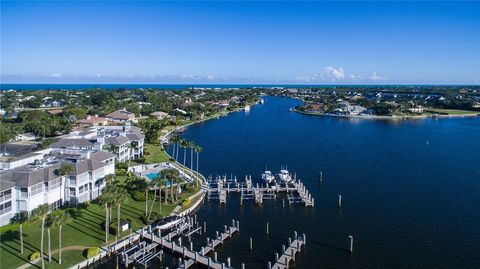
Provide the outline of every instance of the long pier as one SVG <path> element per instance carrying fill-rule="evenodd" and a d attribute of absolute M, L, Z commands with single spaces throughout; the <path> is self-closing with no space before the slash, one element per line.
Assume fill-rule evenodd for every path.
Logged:
<path fill-rule="evenodd" d="M 207 268 L 218 269 L 232 269 L 230 258 L 227 259 L 226 263 L 222 263 L 217 260 L 217 256 L 214 251 L 216 247 L 223 244 L 228 239 L 232 237 L 235 233 L 239 232 L 239 221 L 232 220 L 232 226 L 224 225 L 224 232 L 220 233 L 217 231 L 214 239 L 206 238 L 206 245 L 198 251 L 193 250 L 193 244 L 191 241 L 189 247 L 183 246 L 182 241 L 180 236 L 185 234 L 187 236 L 194 232 L 200 230 L 200 227 L 195 228 L 194 224 L 197 222 L 190 218 L 186 219 L 188 220 L 179 224 L 167 234 L 162 237 L 161 230 L 153 229 L 149 226 L 142 232 L 143 238 L 150 243 L 144 241 L 122 253 L 122 260 L 127 268 L 130 263 L 135 262 L 143 264 L 158 255 L 154 252 L 156 247 L 161 247 L 180 257 L 179 262 L 180 268 L 188 269 L 195 264 L 201 265 Z M 207 255 L 214 253 L 214 260 Z M 177 242 L 173 239 L 178 237 Z M 163 249 L 160 254 L 163 253 Z M 155 231 L 157 231 L 157 236 Z"/>
<path fill-rule="evenodd" d="M 236 178 L 232 179 L 233 178 L 227 179 L 225 175 L 224 177 L 218 177 L 214 180 L 208 181 L 204 188 L 207 193 L 207 200 L 214 200 L 218 199 L 220 204 L 226 204 L 227 193 L 234 192 L 240 193 L 240 202 L 242 205 L 244 200 L 255 200 L 255 204 L 263 204 L 263 201 L 269 199 L 276 199 L 277 193 L 282 192 L 287 193 L 287 198 L 289 205 L 301 203 L 306 207 L 314 207 L 314 199 L 301 180 L 297 180 L 295 175 L 291 182 L 285 183 L 275 183 L 273 186 L 265 185 L 260 186 L 257 182 L 256 187 L 252 181 L 251 176 L 245 178 L 245 182 L 239 182 Z"/>
<path fill-rule="evenodd" d="M 294 232 L 293 242 L 291 238 L 288 239 L 288 248 L 284 244 L 282 247 L 282 252 L 280 258 L 278 253 L 275 254 L 275 262 L 272 267 L 271 262 L 268 262 L 268 269 L 285 269 L 289 267 L 290 261 L 295 260 L 295 255 L 300 252 L 302 247 L 306 244 L 306 235 L 300 236 L 297 235 L 297 232 Z"/>

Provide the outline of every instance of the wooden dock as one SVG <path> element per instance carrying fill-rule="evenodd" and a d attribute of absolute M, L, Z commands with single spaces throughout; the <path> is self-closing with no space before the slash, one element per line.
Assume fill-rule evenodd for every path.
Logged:
<path fill-rule="evenodd" d="M 275 254 L 275 262 L 272 267 L 271 262 L 268 262 L 267 269 L 285 269 L 289 267 L 290 262 L 295 260 L 295 255 L 300 252 L 302 247 L 306 244 L 306 238 L 305 234 L 298 236 L 296 231 L 294 233 L 293 242 L 291 238 L 288 239 L 288 248 L 284 244 L 282 247 L 282 252 L 280 257 L 278 253 Z"/>
<path fill-rule="evenodd" d="M 220 204 L 225 204 L 227 201 L 227 193 L 234 192 L 240 193 L 240 203 L 243 205 L 244 200 L 254 200 L 256 204 L 263 204 L 263 201 L 269 199 L 276 199 L 277 193 L 283 192 L 287 194 L 288 205 L 297 204 L 302 204 L 306 207 L 314 207 L 314 199 L 309 192 L 301 180 L 297 180 L 296 177 L 289 183 L 277 183 L 272 186 L 265 184 L 266 185 L 253 184 L 251 176 L 247 176 L 243 182 L 240 182 L 233 178 L 227 179 L 226 176 L 222 177 L 218 177 L 214 180 L 209 180 L 204 188 L 207 193 L 207 201 L 218 199 Z"/>
<path fill-rule="evenodd" d="M 226 264 L 218 261 L 206 255 L 213 253 L 217 246 L 224 244 L 225 240 L 231 238 L 235 233 L 239 231 L 239 222 L 232 221 L 232 226 L 228 227 L 224 226 L 225 229 L 223 233 L 216 232 L 216 236 L 213 240 L 207 239 L 206 247 L 202 247 L 200 251 L 194 251 L 192 242 L 189 247 L 183 246 L 180 238 L 176 243 L 172 238 L 181 233 L 172 232 L 167 235 L 162 237 L 156 236 L 154 232 L 148 233 L 145 234 L 144 238 L 157 245 L 162 247 L 181 257 L 179 264 L 181 264 L 181 268 L 188 268 L 195 264 L 199 264 L 208 268 L 219 269 L 227 269 L 231 268 L 230 258 L 228 259 Z"/>

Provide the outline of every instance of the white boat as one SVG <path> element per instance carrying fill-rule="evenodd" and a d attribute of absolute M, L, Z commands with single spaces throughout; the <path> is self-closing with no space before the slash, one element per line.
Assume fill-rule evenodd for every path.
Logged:
<path fill-rule="evenodd" d="M 264 104 L 264 102 L 265 102 L 263 98 L 262 97 L 259 101 L 260 104 Z"/>
<path fill-rule="evenodd" d="M 271 171 L 266 170 L 262 175 L 262 180 L 265 182 L 270 184 L 271 183 L 275 180 L 275 178 Z"/>
<path fill-rule="evenodd" d="M 289 170 L 283 169 L 279 171 L 281 172 L 277 174 L 279 175 L 278 176 L 280 180 L 286 183 L 288 183 L 292 181 L 292 178 L 288 171 Z"/>
<path fill-rule="evenodd" d="M 155 229 L 158 229 L 163 230 L 171 228 L 180 223 L 184 220 L 184 218 L 179 216 L 173 216 L 171 217 L 167 217 L 161 220 L 153 225 L 151 226 Z"/>
<path fill-rule="evenodd" d="M 244 110 L 247 112 L 249 112 L 251 107 L 248 105 L 246 106 L 245 106 Z"/>

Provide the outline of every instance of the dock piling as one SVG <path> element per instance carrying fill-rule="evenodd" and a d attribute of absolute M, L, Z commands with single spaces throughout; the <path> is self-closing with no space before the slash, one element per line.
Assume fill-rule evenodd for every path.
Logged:
<path fill-rule="evenodd" d="M 353 251 L 353 236 L 351 235 L 349 235 L 350 243 L 349 252 L 352 253 Z"/>
<path fill-rule="evenodd" d="M 269 222 L 267 222 L 266 227 L 266 233 L 268 236 L 269 232 Z"/>
<path fill-rule="evenodd" d="M 342 201 L 342 195 L 338 195 L 338 207 L 341 207 Z"/>
<path fill-rule="evenodd" d="M 253 248 L 253 244 L 252 237 L 250 237 L 249 241 L 250 245 L 249 243 L 250 249 L 251 251 Z"/>

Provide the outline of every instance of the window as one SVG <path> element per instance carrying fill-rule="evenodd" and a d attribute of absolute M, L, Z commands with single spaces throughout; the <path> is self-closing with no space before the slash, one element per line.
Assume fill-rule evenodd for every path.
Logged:
<path fill-rule="evenodd" d="M 49 182 L 49 190 L 50 190 L 60 187 L 61 183 L 61 178 L 56 178 L 58 179 L 55 179 Z"/>
<path fill-rule="evenodd" d="M 28 198 L 28 188 L 20 188 L 20 197 L 23 198 Z"/>
<path fill-rule="evenodd" d="M 10 211 L 11 209 L 11 201 L 8 202 L 3 204 L 0 204 L 0 215 L 1 215 Z"/>
<path fill-rule="evenodd" d="M 69 196 L 75 196 L 75 188 L 69 188 L 70 194 L 69 192 Z"/>
<path fill-rule="evenodd" d="M 11 190 L 7 190 L 5 191 L 0 193 L 0 202 L 10 199 L 11 199 Z"/>
<path fill-rule="evenodd" d="M 79 188 L 79 194 L 81 194 L 89 190 L 88 184 L 86 184 L 80 187 Z"/>
<path fill-rule="evenodd" d="M 39 193 L 43 192 L 43 183 L 38 183 L 40 184 L 36 184 L 30 187 L 31 189 L 31 196 L 35 195 Z"/>

